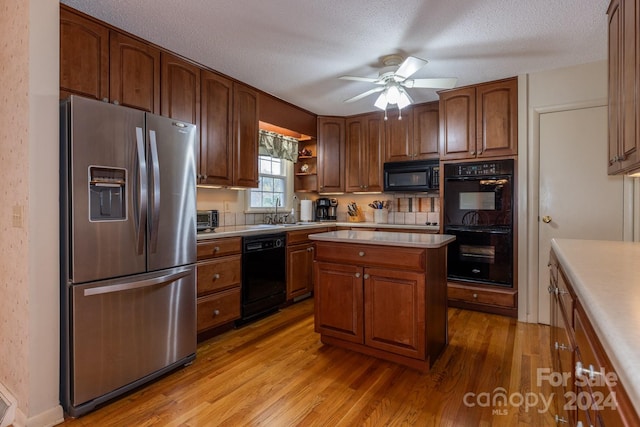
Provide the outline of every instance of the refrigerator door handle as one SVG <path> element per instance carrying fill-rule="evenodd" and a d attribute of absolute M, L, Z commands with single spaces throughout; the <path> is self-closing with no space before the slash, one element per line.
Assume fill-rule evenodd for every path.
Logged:
<path fill-rule="evenodd" d="M 179 272 L 149 279 L 139 281 L 113 285 L 101 286 L 84 290 L 84 296 L 100 295 L 148 287 L 154 286 L 160 284 L 169 284 L 178 280 L 191 274 L 189 270 Z"/>
<path fill-rule="evenodd" d="M 136 249 L 138 254 L 144 254 L 144 245 L 147 211 L 147 168 L 145 158 L 145 151 L 143 129 L 139 127 L 136 127 L 136 146 L 137 150 L 139 181 L 138 185 L 139 191 L 137 203 L 138 212 L 136 236 Z"/>
<path fill-rule="evenodd" d="M 152 171 L 152 205 L 151 209 L 150 246 L 150 250 L 152 253 L 156 253 L 158 239 L 159 229 L 160 203 L 160 175 L 158 153 L 156 138 L 156 132 L 153 130 L 149 130 L 150 142 L 150 159 Z"/>

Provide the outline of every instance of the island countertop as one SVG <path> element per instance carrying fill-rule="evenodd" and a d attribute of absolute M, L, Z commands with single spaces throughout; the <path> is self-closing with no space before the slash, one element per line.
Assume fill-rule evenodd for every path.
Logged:
<path fill-rule="evenodd" d="M 572 284 L 575 292 L 587 315 L 617 374 L 620 378 L 636 410 L 640 413 L 640 327 L 640 270 L 637 263 L 640 258 L 640 244 L 631 242 L 558 239 L 553 239 L 551 245 Z"/>
<path fill-rule="evenodd" d="M 340 243 L 352 243 L 373 245 L 411 247 L 422 248 L 438 248 L 447 245 L 455 240 L 455 236 L 442 234 L 407 233 L 399 232 L 375 231 L 345 230 L 328 232 L 308 235 L 311 240 L 324 241 Z"/>

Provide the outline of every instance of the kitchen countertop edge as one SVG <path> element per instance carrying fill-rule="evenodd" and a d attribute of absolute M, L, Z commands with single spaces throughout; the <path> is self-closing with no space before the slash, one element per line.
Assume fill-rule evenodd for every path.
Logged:
<path fill-rule="evenodd" d="M 332 242 L 339 243 L 348 243 L 374 245 L 408 247 L 427 248 L 439 248 L 447 245 L 455 240 L 455 236 L 440 234 L 411 233 L 382 231 L 344 230 L 328 232 L 308 235 L 311 240 Z"/>
<path fill-rule="evenodd" d="M 636 411 L 640 414 L 640 370 L 636 367 L 640 366 L 640 316 L 636 314 L 640 305 L 640 289 L 637 285 L 640 281 L 640 272 L 637 268 L 637 261 L 640 257 L 640 244 L 631 242 L 561 239 L 552 239 L 551 245 L 571 283 L 573 288 L 614 368 L 616 374 L 621 381 Z"/>

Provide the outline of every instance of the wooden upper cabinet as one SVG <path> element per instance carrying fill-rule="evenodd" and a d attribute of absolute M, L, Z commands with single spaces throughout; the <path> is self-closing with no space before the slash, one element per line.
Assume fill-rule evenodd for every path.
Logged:
<path fill-rule="evenodd" d="M 200 126 L 200 98 L 201 94 L 200 89 L 200 68 L 195 65 L 169 53 L 161 52 L 161 115 L 190 123 Z"/>
<path fill-rule="evenodd" d="M 318 135 L 317 139 L 318 151 L 317 167 L 318 173 L 318 190 L 320 193 L 331 192 L 344 192 L 345 188 L 345 119 L 340 117 L 318 117 Z"/>
<path fill-rule="evenodd" d="M 109 92 L 109 29 L 97 23 L 73 13 L 61 6 L 60 11 L 60 97 L 65 98 L 71 94 L 75 94 L 90 98 L 101 100 L 108 100 Z"/>
<path fill-rule="evenodd" d="M 346 177 L 345 192 L 355 192 L 382 191 L 382 172 L 385 128 L 382 113 L 373 113 L 346 119 Z"/>
<path fill-rule="evenodd" d="M 233 82 L 230 80 L 210 71 L 203 70 L 201 74 L 201 125 L 199 182 L 203 184 L 233 186 L 233 135 L 232 131 L 233 123 Z"/>
<path fill-rule="evenodd" d="M 159 49 L 115 31 L 111 31 L 110 42 L 110 98 L 111 102 L 154 113 L 160 115 L 160 69 L 161 65 Z"/>
<path fill-rule="evenodd" d="M 413 128 L 413 120 L 414 116 L 411 108 L 404 110 L 401 117 L 397 110 L 387 111 L 388 119 L 384 122 L 385 128 L 385 138 L 384 142 L 385 150 L 385 160 L 390 162 L 412 160 L 414 159 Z"/>
<path fill-rule="evenodd" d="M 411 159 L 415 160 L 426 159 L 439 159 L 439 103 L 437 101 L 415 106 L 413 110 L 413 150 Z"/>
<path fill-rule="evenodd" d="M 441 159 L 462 159 L 471 157 L 475 157 L 476 133 L 476 112 L 475 87 L 467 87 L 444 92 L 440 92 L 440 106 L 439 104 L 440 124 L 439 128 L 440 134 L 440 155 Z"/>
<path fill-rule="evenodd" d="M 258 97 L 258 92 L 247 86 L 238 83 L 234 83 L 233 90 L 233 123 L 234 167 L 234 185 L 244 187 L 258 187 L 258 146 L 259 124 Z"/>
<path fill-rule="evenodd" d="M 615 174 L 635 170 L 640 167 L 640 124 L 638 123 L 639 99 L 638 89 L 640 81 L 640 68 L 637 64 L 640 32 L 640 8 L 635 1 L 612 0 L 608 9 L 609 55 L 608 61 L 609 99 L 608 174 Z"/>
<path fill-rule="evenodd" d="M 517 78 L 512 78 L 499 81 L 440 92 L 440 158 L 445 160 L 517 155 Z"/>
<path fill-rule="evenodd" d="M 517 142 L 518 138 L 517 131 L 517 78 L 479 85 L 476 88 L 476 110 L 477 118 L 476 122 L 477 130 L 476 151 L 478 157 L 505 156 L 517 154 Z"/>

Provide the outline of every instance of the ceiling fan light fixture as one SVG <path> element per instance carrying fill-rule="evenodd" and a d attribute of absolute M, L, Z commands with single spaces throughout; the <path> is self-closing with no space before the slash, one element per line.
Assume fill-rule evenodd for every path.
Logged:
<path fill-rule="evenodd" d="M 397 103 L 398 107 L 400 110 L 408 106 L 412 103 L 408 96 L 404 90 L 403 89 L 400 93 Z"/>
<path fill-rule="evenodd" d="M 374 105 L 375 107 L 386 111 L 387 106 L 388 102 L 386 92 L 386 90 L 379 95 Z"/>
<path fill-rule="evenodd" d="M 388 103 L 393 104 L 397 104 L 400 98 L 401 94 L 401 92 L 396 84 L 392 84 L 394 85 L 391 85 L 385 90 Z"/>

